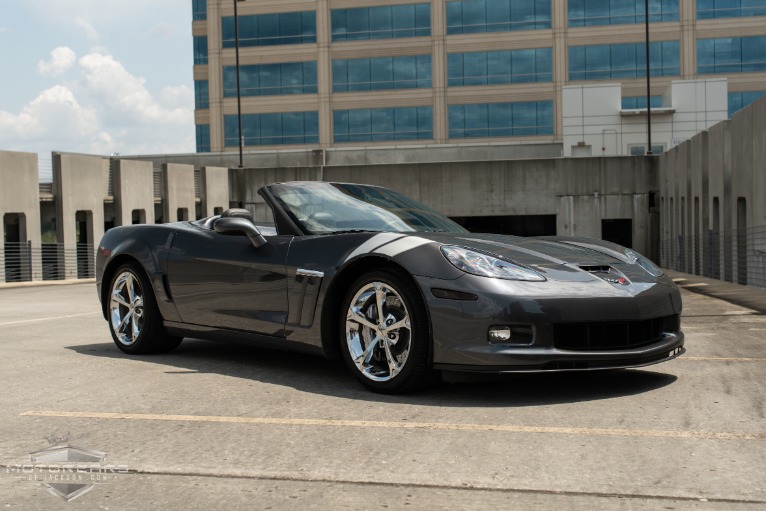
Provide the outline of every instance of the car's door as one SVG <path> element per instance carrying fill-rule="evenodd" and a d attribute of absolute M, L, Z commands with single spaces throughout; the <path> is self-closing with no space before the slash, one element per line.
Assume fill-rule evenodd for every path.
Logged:
<path fill-rule="evenodd" d="M 179 230 L 174 237 L 168 259 L 168 276 L 170 292 L 183 322 L 206 326 L 247 331 L 282 337 L 288 313 L 287 286 L 285 264 L 292 236 L 266 236 L 267 244 L 256 249 L 246 236 L 226 236 L 202 228 L 198 230 Z"/>

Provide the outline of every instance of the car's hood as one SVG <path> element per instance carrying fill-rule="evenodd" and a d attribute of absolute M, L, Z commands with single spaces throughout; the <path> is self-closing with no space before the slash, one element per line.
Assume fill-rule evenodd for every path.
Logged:
<path fill-rule="evenodd" d="M 536 269 L 546 274 L 547 278 L 554 280 L 579 281 L 594 279 L 593 269 L 608 267 L 617 270 L 633 282 L 642 281 L 657 281 L 624 253 L 623 247 L 606 241 L 586 238 L 560 237 L 524 237 L 490 234 L 458 233 L 418 233 L 417 235 L 434 242 L 446 245 L 457 245 L 493 254 L 522 265 Z"/>

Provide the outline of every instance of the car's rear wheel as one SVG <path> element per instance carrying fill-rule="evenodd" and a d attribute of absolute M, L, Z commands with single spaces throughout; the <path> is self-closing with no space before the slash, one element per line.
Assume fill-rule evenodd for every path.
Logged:
<path fill-rule="evenodd" d="M 112 278 L 107 306 L 111 334 L 115 343 L 123 352 L 131 354 L 142 354 L 166 352 L 175 348 L 183 341 L 181 337 L 168 335 L 165 331 L 151 286 L 142 269 L 136 263 L 128 263 L 119 267 Z"/>
<path fill-rule="evenodd" d="M 399 275 L 388 271 L 373 271 L 356 280 L 347 294 L 342 307 L 341 328 L 343 357 L 348 367 L 361 383 L 375 392 L 398 393 L 417 389 L 433 381 L 434 374 L 429 365 L 430 333 L 425 306 L 415 285 Z"/>

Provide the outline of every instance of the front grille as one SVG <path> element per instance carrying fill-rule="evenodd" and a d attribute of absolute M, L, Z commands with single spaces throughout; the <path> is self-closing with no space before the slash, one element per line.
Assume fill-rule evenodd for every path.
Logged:
<path fill-rule="evenodd" d="M 635 348 L 654 343 L 660 339 L 664 332 L 676 332 L 680 329 L 679 314 L 646 320 L 623 322 L 599 322 L 554 324 L 554 346 L 559 349 L 583 351 L 592 351 L 613 350 Z"/>

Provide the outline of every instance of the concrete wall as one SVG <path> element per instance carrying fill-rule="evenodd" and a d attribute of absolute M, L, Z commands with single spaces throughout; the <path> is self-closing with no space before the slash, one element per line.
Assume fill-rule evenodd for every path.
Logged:
<path fill-rule="evenodd" d="M 633 226 L 633 248 L 650 255 L 655 251 L 650 224 L 649 193 L 658 188 L 656 170 L 652 158 L 617 158 L 591 158 L 488 162 L 465 162 L 293 168 L 289 169 L 256 169 L 232 170 L 232 197 L 253 212 L 259 221 L 271 221 L 271 212 L 257 193 L 258 188 L 272 182 L 298 180 L 317 180 L 364 183 L 384 186 L 401 192 L 449 216 L 557 215 L 557 234 L 601 238 L 601 219 L 631 219 Z"/>
<path fill-rule="evenodd" d="M 54 193 L 56 198 L 57 226 L 57 242 L 63 246 L 63 253 L 59 263 L 59 271 L 63 271 L 63 278 L 76 278 L 86 273 L 93 274 L 95 249 L 104 232 L 104 200 L 107 195 L 109 166 L 109 160 L 98 156 L 71 154 L 53 154 L 53 165 Z M 80 235 L 78 239 L 78 221 L 85 222 L 79 224 Z"/>
<path fill-rule="evenodd" d="M 133 210 L 141 211 L 141 223 L 155 223 L 153 175 L 153 163 L 146 161 L 133 161 L 121 159 L 113 161 L 113 183 L 115 207 L 115 226 L 133 224 Z"/>
<path fill-rule="evenodd" d="M 660 158 L 662 218 L 662 263 L 674 269 L 739 283 L 766 287 L 766 97 L 735 114 L 731 120 L 720 123 L 664 154 Z"/>
<path fill-rule="evenodd" d="M 0 151 L 0 216 L 0 221 L 5 222 L 5 214 L 19 214 L 20 243 L 29 242 L 33 248 L 40 248 L 40 205 L 38 181 L 38 159 L 37 154 L 5 151 Z M 35 280 L 41 279 L 42 270 L 39 254 L 34 257 L 22 257 L 8 253 L 8 261 L 11 267 L 19 266 L 18 270 L 23 274 L 30 276 Z M 0 247 L 0 282 L 5 281 L 6 273 L 6 257 L 4 245 Z"/>
<path fill-rule="evenodd" d="M 163 215 L 162 222 L 165 223 L 175 222 L 181 220 L 196 220 L 195 184 L 194 175 L 194 167 L 191 165 L 173 164 L 162 164 L 162 170 L 163 192 Z M 178 218 L 179 208 L 186 209 L 186 214 L 185 218 Z"/>
<path fill-rule="evenodd" d="M 201 203 L 201 207 L 202 217 L 214 215 L 217 207 L 223 210 L 229 209 L 229 172 L 228 168 L 222 167 L 202 167 L 200 176 L 202 192 Z"/>
<path fill-rule="evenodd" d="M 247 151 L 244 155 L 244 168 L 277 168 L 294 167 L 364 165 L 395 163 L 425 163 L 459 161 L 500 161 L 520 159 L 556 158 L 562 156 L 562 145 L 558 143 L 509 143 L 470 143 L 458 145 L 422 146 L 381 146 L 353 148 L 301 149 L 263 151 Z M 198 168 L 213 166 L 237 169 L 239 162 L 238 152 L 171 155 L 149 155 L 121 156 L 122 159 L 134 159 L 154 162 L 155 166 L 167 163 L 191 164 Z"/>

